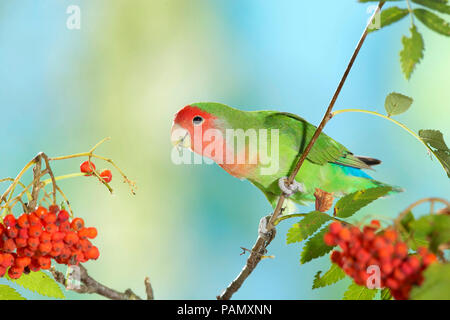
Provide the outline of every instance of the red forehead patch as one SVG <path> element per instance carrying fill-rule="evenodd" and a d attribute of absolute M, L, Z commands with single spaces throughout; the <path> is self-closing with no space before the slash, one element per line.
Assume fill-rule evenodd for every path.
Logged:
<path fill-rule="evenodd" d="M 192 125 L 192 121 L 196 116 L 200 116 L 205 120 L 205 124 L 211 125 L 210 119 L 211 120 L 212 120 L 216 118 L 209 113 L 195 106 L 187 105 L 175 114 L 174 123 L 178 124 L 187 129 L 189 129 Z"/>

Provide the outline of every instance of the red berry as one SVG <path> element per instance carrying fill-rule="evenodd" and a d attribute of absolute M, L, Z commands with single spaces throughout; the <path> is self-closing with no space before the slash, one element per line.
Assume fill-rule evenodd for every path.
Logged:
<path fill-rule="evenodd" d="M 69 213 L 65 210 L 61 210 L 58 215 L 58 219 L 60 222 L 64 222 L 68 220 L 70 218 Z"/>
<path fill-rule="evenodd" d="M 402 242 L 400 242 L 395 245 L 395 254 L 401 258 L 403 258 L 407 256 L 408 252 L 408 248 L 406 244 Z"/>
<path fill-rule="evenodd" d="M 79 240 L 79 239 L 76 233 L 72 231 L 72 232 L 67 233 L 64 238 L 64 242 L 68 245 L 70 246 L 78 242 Z"/>
<path fill-rule="evenodd" d="M 18 225 L 22 228 L 28 228 L 30 225 L 28 219 L 28 214 L 25 213 L 21 215 L 17 220 Z"/>
<path fill-rule="evenodd" d="M 85 239 L 80 239 L 82 240 L 79 240 L 80 249 L 83 251 L 87 251 L 88 250 L 91 248 L 92 248 L 92 244 L 89 240 Z"/>
<path fill-rule="evenodd" d="M 5 240 L 3 246 L 3 250 L 7 252 L 13 252 L 17 247 L 14 240 L 9 238 L 10 239 Z"/>
<path fill-rule="evenodd" d="M 62 241 L 64 239 L 65 235 L 65 233 L 61 232 L 53 232 L 55 233 L 51 234 L 51 240 L 55 242 L 60 241 Z"/>
<path fill-rule="evenodd" d="M 51 205 L 50 204 L 48 211 L 53 213 L 57 214 L 60 210 L 59 206 L 55 204 Z"/>
<path fill-rule="evenodd" d="M 338 234 L 341 239 L 345 241 L 350 241 L 351 239 L 351 234 L 349 230 L 350 229 L 344 228 L 340 230 Z"/>
<path fill-rule="evenodd" d="M 54 213 L 48 213 L 43 219 L 46 224 L 51 224 L 55 223 L 57 219 L 57 215 Z"/>
<path fill-rule="evenodd" d="M 397 232 L 391 229 L 387 229 L 384 233 L 384 237 L 388 240 L 393 242 L 396 241 L 397 237 Z"/>
<path fill-rule="evenodd" d="M 40 243 L 39 246 L 39 250 L 42 255 L 47 255 L 52 249 L 52 244 L 50 243 Z"/>
<path fill-rule="evenodd" d="M 19 267 L 24 268 L 30 264 L 31 263 L 31 259 L 32 258 L 24 256 L 26 257 L 20 257 L 16 258 L 15 263 L 15 265 Z"/>
<path fill-rule="evenodd" d="M 55 241 L 57 242 L 52 242 L 52 245 L 53 251 L 58 252 L 58 253 L 61 252 L 64 247 L 64 243 L 61 241 Z"/>
<path fill-rule="evenodd" d="M 393 290 L 397 290 L 399 287 L 399 282 L 396 280 L 392 278 L 390 278 L 386 280 L 386 286 Z"/>
<path fill-rule="evenodd" d="M 41 220 L 36 214 L 32 213 L 29 215 L 29 219 L 30 227 L 35 226 L 40 226 L 42 225 Z"/>
<path fill-rule="evenodd" d="M 32 248 L 37 249 L 40 243 L 40 242 L 39 238 L 35 237 L 30 237 L 27 242 L 29 247 Z"/>
<path fill-rule="evenodd" d="M 337 235 L 342 228 L 342 226 L 340 222 L 334 221 L 336 222 L 332 222 L 329 226 L 329 230 L 333 235 Z"/>
<path fill-rule="evenodd" d="M 11 214 L 6 215 L 3 219 L 3 223 L 4 223 L 6 227 L 14 227 L 16 225 L 16 221 L 15 217 Z"/>
<path fill-rule="evenodd" d="M 86 253 L 86 258 L 96 260 L 98 258 L 100 254 L 98 248 L 94 246 L 92 246 Z"/>
<path fill-rule="evenodd" d="M 14 258 L 12 254 L 8 253 L 4 253 L 3 256 L 3 260 L 1 264 L 3 267 L 7 268 L 11 266 L 14 262 Z"/>
<path fill-rule="evenodd" d="M 94 227 L 91 227 L 87 228 L 87 237 L 91 239 L 94 239 L 97 235 L 97 229 Z"/>
<path fill-rule="evenodd" d="M 84 220 L 81 218 L 74 218 L 71 223 L 71 227 L 74 231 L 78 231 L 84 227 Z"/>
<path fill-rule="evenodd" d="M 86 239 L 88 236 L 89 232 L 87 228 L 81 228 L 78 232 L 78 237 L 81 239 Z"/>
<path fill-rule="evenodd" d="M 372 220 L 370 224 L 375 227 L 377 228 L 381 228 L 379 227 L 381 226 L 379 220 Z"/>
<path fill-rule="evenodd" d="M 27 228 L 23 228 L 19 230 L 18 238 L 20 238 L 27 239 L 29 236 L 29 229 Z"/>
<path fill-rule="evenodd" d="M 18 236 L 19 230 L 15 227 L 8 227 L 6 231 L 7 236 L 10 238 L 16 238 Z"/>
<path fill-rule="evenodd" d="M 434 254 L 430 253 L 428 254 L 423 258 L 423 262 L 425 266 L 427 266 L 437 261 L 437 257 Z"/>
<path fill-rule="evenodd" d="M 48 212 L 48 210 L 44 207 L 40 206 L 34 211 L 37 217 L 41 219 L 43 219 L 47 216 Z"/>
<path fill-rule="evenodd" d="M 80 166 L 80 171 L 87 174 L 87 175 L 91 175 L 92 173 L 96 168 L 93 162 L 88 161 L 84 161 Z"/>
<path fill-rule="evenodd" d="M 58 231 L 58 226 L 55 224 L 51 223 L 46 225 L 45 230 L 50 233 L 54 233 Z"/>
<path fill-rule="evenodd" d="M 327 246 L 334 246 L 335 244 L 335 239 L 332 233 L 326 233 L 324 236 L 324 241 Z"/>
<path fill-rule="evenodd" d="M 51 259 L 50 257 L 42 256 L 40 257 L 38 257 L 38 263 L 42 269 L 49 269 L 51 266 Z"/>
<path fill-rule="evenodd" d="M 29 228 L 29 236 L 32 237 L 38 238 L 41 234 L 42 232 L 42 228 L 39 226 L 33 226 Z"/>
<path fill-rule="evenodd" d="M 40 270 L 40 266 L 37 261 L 36 259 L 32 259 L 32 261 L 30 265 L 29 266 L 30 270 L 34 272 L 36 272 Z"/>
<path fill-rule="evenodd" d="M 16 238 L 15 241 L 15 243 L 18 249 L 19 248 L 26 247 L 27 245 L 27 239 L 21 238 Z"/>
<path fill-rule="evenodd" d="M 46 231 L 43 231 L 40 236 L 39 241 L 42 243 L 47 243 L 51 241 L 52 239 L 52 234 Z"/>
<path fill-rule="evenodd" d="M 23 272 L 23 268 L 16 266 L 12 266 L 14 267 L 9 268 L 8 272 L 8 276 L 12 279 L 16 279 L 20 278 Z"/>
<path fill-rule="evenodd" d="M 107 170 L 103 170 L 100 174 L 100 177 L 106 182 L 108 183 L 111 182 L 112 178 L 112 174 L 110 170 L 106 169 Z"/>
<path fill-rule="evenodd" d="M 67 221 L 63 222 L 59 225 L 59 231 L 62 232 L 66 233 L 70 231 L 71 230 L 70 223 Z"/>

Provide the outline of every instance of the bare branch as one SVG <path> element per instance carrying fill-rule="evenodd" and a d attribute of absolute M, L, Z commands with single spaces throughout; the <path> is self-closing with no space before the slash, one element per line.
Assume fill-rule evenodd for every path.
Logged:
<path fill-rule="evenodd" d="M 90 293 L 88 294 L 96 293 L 110 299 L 115 300 L 142 300 L 139 296 L 134 293 L 131 289 L 128 289 L 123 292 L 118 291 L 110 288 L 102 284 L 91 277 L 88 273 L 86 268 L 80 264 L 79 266 L 80 270 L 80 281 L 82 285 L 77 289 L 72 290 L 79 293 Z M 56 270 L 53 268 L 50 270 L 55 280 L 60 283 L 66 287 L 67 283 L 67 280 L 62 272 Z"/>

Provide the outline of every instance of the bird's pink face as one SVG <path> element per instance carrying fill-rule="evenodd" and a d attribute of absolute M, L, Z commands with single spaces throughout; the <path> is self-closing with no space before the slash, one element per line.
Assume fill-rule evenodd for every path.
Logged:
<path fill-rule="evenodd" d="M 204 111 L 197 107 L 188 105 L 177 112 L 175 115 L 171 132 L 171 140 L 173 145 L 191 149 L 193 151 L 199 154 L 203 154 L 203 152 L 205 145 L 202 140 L 205 132 L 210 129 L 216 129 L 215 121 L 216 117 Z"/>

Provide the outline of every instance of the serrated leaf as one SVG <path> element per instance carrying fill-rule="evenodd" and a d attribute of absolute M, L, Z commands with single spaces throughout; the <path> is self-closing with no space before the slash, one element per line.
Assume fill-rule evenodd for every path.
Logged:
<path fill-rule="evenodd" d="M 424 48 L 424 44 L 422 36 L 417 30 L 417 29 L 414 25 L 410 30 L 411 34 L 411 38 L 404 36 L 402 38 L 403 49 L 400 52 L 400 60 L 403 73 L 408 81 L 415 67 L 420 61 L 423 57 Z"/>
<path fill-rule="evenodd" d="M 19 294 L 15 289 L 7 285 L 0 285 L 0 300 L 27 300 Z"/>
<path fill-rule="evenodd" d="M 414 9 L 413 11 L 418 20 L 419 20 L 426 26 L 430 29 L 436 32 L 446 36 L 450 36 L 450 24 L 438 16 L 431 12 L 427 10 L 423 9 Z"/>
<path fill-rule="evenodd" d="M 386 186 L 382 187 L 376 187 L 358 191 L 347 195 L 343 197 L 336 203 L 335 207 L 335 211 L 337 216 L 342 218 L 346 218 L 351 216 L 359 210 L 373 201 L 383 196 L 384 196 L 392 190 L 392 187 Z"/>
<path fill-rule="evenodd" d="M 388 288 L 384 288 L 386 289 L 381 290 L 381 300 L 392 300 L 392 296 L 390 290 Z"/>
<path fill-rule="evenodd" d="M 326 214 L 319 211 L 312 211 L 307 214 L 300 222 L 296 223 L 288 230 L 287 237 L 287 242 L 288 244 L 297 242 L 301 242 L 318 230 L 325 222 L 332 219 L 329 215 Z"/>
<path fill-rule="evenodd" d="M 335 264 L 332 264 L 330 268 L 326 273 L 321 276 L 319 275 L 323 272 L 319 271 L 317 272 L 314 279 L 312 288 L 314 289 L 324 287 L 335 283 L 345 278 L 346 274 L 345 273 L 340 267 Z"/>
<path fill-rule="evenodd" d="M 425 270 L 423 275 L 425 279 L 420 287 L 414 287 L 410 295 L 410 299 L 419 300 L 450 300 L 450 264 L 448 263 L 443 264 L 439 263 L 435 263 L 430 266 Z"/>
<path fill-rule="evenodd" d="M 31 272 L 28 274 L 24 274 L 18 279 L 12 279 L 7 275 L 7 279 L 23 287 L 24 288 L 42 295 L 55 298 L 59 298 L 64 299 L 65 297 L 62 291 L 56 281 L 45 273 L 41 271 L 36 272 Z"/>
<path fill-rule="evenodd" d="M 397 115 L 402 113 L 409 109 L 409 108 L 413 102 L 413 99 L 405 95 L 399 93 L 393 92 L 388 95 L 387 96 L 385 100 L 385 108 L 387 112 L 388 116 Z"/>
<path fill-rule="evenodd" d="M 357 284 L 353 282 L 347 289 L 345 293 L 344 294 L 343 300 L 373 300 L 376 295 L 378 291 L 377 289 L 368 289 L 367 287 L 358 285 Z"/>
<path fill-rule="evenodd" d="M 438 11 L 442 13 L 450 14 L 450 6 L 447 5 L 447 1 L 445 0 L 412 0 L 412 2 L 419 4 L 434 10 Z"/>
<path fill-rule="evenodd" d="M 409 10 L 407 9 L 395 7 L 391 7 L 381 11 L 380 18 L 380 28 L 382 28 L 394 23 L 400 20 L 406 16 L 409 12 Z M 373 28 L 375 29 L 370 29 L 369 32 L 372 32 L 379 29 Z"/>
<path fill-rule="evenodd" d="M 449 150 L 444 140 L 443 134 L 438 130 L 434 130 L 428 129 L 426 130 L 419 130 L 419 135 L 421 139 L 431 147 L 442 150 Z"/>
<path fill-rule="evenodd" d="M 436 130 L 419 130 L 419 135 L 422 140 L 430 147 L 432 152 L 436 157 L 441 164 L 450 179 L 450 150 L 447 146 L 444 140 L 443 135 L 440 131 Z"/>
<path fill-rule="evenodd" d="M 302 265 L 303 264 L 310 261 L 314 259 L 322 256 L 329 252 L 333 249 L 333 246 L 329 246 L 325 244 L 324 239 L 324 234 L 328 231 L 328 227 L 324 227 L 317 233 L 313 236 L 308 239 L 303 248 L 300 261 Z"/>
<path fill-rule="evenodd" d="M 436 251 L 439 245 L 443 244 L 450 243 L 450 215 L 426 215 L 410 223 L 410 227 L 415 239 L 429 240 L 430 242 L 429 246 L 432 251 Z"/>

